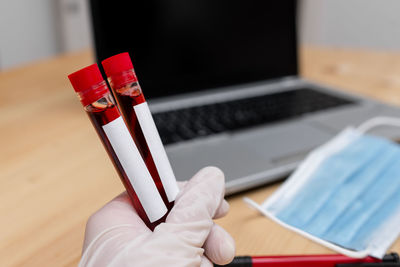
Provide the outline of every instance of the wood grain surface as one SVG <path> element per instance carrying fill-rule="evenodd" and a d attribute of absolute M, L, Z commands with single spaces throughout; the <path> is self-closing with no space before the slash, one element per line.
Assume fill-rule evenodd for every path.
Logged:
<path fill-rule="evenodd" d="M 124 190 L 110 161 L 73 91 L 67 79 L 68 74 L 93 62 L 93 56 L 89 50 L 78 53 L 66 55 L 0 73 L 0 178 L 0 267 L 17 266 L 76 266 L 79 261 L 86 219 L 96 210 Z M 338 87 L 396 105 L 400 105 L 400 53 L 351 50 L 341 50 L 330 48 L 309 47 L 301 49 L 301 74 L 306 78 Z M 248 196 L 260 203 L 277 188 L 278 184 L 274 184 L 228 198 L 231 210 L 227 217 L 216 221 L 230 232 L 236 241 L 238 255 L 334 253 L 329 250 L 283 228 L 263 217 L 243 203 L 242 196 Z M 398 240 L 392 248 L 400 253 L 400 243 Z"/>

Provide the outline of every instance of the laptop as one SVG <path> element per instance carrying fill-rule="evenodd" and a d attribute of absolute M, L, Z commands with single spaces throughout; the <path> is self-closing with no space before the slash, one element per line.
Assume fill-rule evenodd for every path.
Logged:
<path fill-rule="evenodd" d="M 374 116 L 400 116 L 399 109 L 302 79 L 298 74 L 298 54 L 296 20 L 297 4 L 294 0 L 271 1 L 213 0 L 149 0 L 112 1 L 90 0 L 97 62 L 118 53 L 129 51 L 138 77 L 178 180 L 187 180 L 201 168 L 211 164 L 222 169 L 226 177 L 226 195 L 231 194 L 282 179 L 292 172 L 310 151 L 330 139 L 346 126 L 358 124 Z M 400 138 L 400 130 L 388 127 L 379 129 L 373 133 L 394 139 Z"/>

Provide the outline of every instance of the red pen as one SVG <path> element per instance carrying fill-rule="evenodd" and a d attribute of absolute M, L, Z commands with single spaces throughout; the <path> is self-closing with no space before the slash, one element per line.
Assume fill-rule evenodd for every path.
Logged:
<path fill-rule="evenodd" d="M 231 263 L 223 266 L 230 267 L 365 267 L 373 267 L 380 266 L 391 267 L 400 266 L 399 257 L 395 252 L 384 256 L 383 260 L 368 256 L 368 257 L 360 259 L 348 257 L 340 254 L 322 255 L 301 255 L 279 256 L 243 256 L 235 257 Z M 220 265 L 213 265 L 216 267 Z"/>

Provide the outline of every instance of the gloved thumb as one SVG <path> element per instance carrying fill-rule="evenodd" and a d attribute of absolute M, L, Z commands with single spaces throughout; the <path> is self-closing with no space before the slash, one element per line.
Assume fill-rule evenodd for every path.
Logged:
<path fill-rule="evenodd" d="M 224 176 L 221 170 L 215 167 L 206 167 L 201 170 L 189 181 L 185 185 L 181 190 L 176 199 L 175 204 L 164 224 L 160 224 L 155 230 L 155 232 L 159 231 L 164 232 L 174 233 L 186 242 L 198 247 L 202 247 L 208 236 L 213 226 L 212 219 L 223 202 L 224 190 Z"/>
<path fill-rule="evenodd" d="M 222 171 L 215 167 L 207 167 L 202 169 L 196 174 L 193 177 L 183 188 L 177 198 L 174 206 L 166 220 L 167 223 L 179 223 L 177 224 L 192 223 L 201 220 L 207 220 L 211 223 L 211 220 L 222 203 L 224 195 L 224 175 Z"/>

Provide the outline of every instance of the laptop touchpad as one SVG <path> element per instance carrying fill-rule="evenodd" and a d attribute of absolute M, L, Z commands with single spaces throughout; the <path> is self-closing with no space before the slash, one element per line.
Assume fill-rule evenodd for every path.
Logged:
<path fill-rule="evenodd" d="M 178 180 L 187 180 L 201 168 L 208 165 L 216 166 L 222 169 L 226 176 L 226 180 L 231 180 L 262 172 L 266 170 L 293 162 L 301 160 L 310 150 L 328 140 L 332 137 L 332 134 L 303 123 L 293 123 L 269 127 L 262 127 L 229 135 L 221 135 L 203 140 L 184 143 L 168 147 L 167 151 Z"/>
<path fill-rule="evenodd" d="M 273 127 L 263 128 L 249 133 L 238 138 L 238 140 L 256 153 L 263 156 L 273 165 L 280 165 L 302 160 L 307 154 L 311 150 L 329 140 L 334 134 L 315 127 L 306 123 L 292 123 L 285 125 L 281 125 Z"/>

